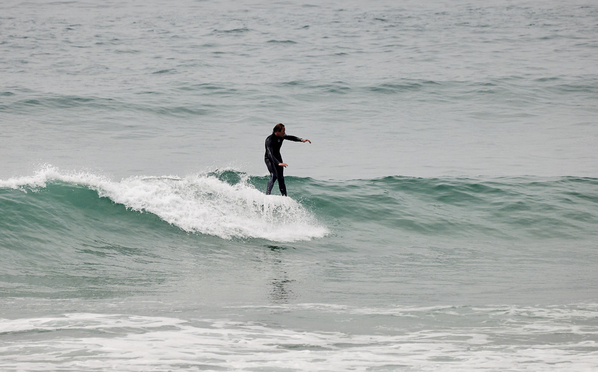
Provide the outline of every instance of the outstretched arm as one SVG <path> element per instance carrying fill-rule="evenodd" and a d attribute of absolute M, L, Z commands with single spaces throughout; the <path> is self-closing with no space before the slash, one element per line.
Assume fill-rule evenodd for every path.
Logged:
<path fill-rule="evenodd" d="M 309 142 L 311 145 L 311 141 L 308 139 L 304 139 L 294 136 L 290 135 L 286 135 L 283 137 L 287 140 L 298 142 L 304 142 L 302 143 Z"/>

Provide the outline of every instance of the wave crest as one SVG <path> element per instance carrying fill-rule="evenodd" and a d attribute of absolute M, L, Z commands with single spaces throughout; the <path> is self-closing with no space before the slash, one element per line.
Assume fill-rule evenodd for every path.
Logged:
<path fill-rule="evenodd" d="M 0 182 L 0 188 L 9 188 L 26 190 L 46 187 L 47 183 L 60 182 L 84 186 L 96 191 L 100 197 L 105 197 L 134 211 L 151 213 L 156 215 L 163 220 L 187 232 L 214 235 L 225 239 L 238 238 L 260 238 L 274 241 L 285 242 L 323 237 L 328 233 L 327 229 L 319 224 L 313 215 L 298 202 L 288 197 L 265 195 L 248 182 L 248 177 L 242 174 L 238 178 L 238 182 L 230 183 L 220 179 L 218 173 L 188 175 L 184 177 L 168 176 L 156 177 L 134 176 L 115 182 L 106 177 L 86 172 L 70 173 L 62 172 L 55 167 L 47 166 L 32 176 L 15 178 Z"/>

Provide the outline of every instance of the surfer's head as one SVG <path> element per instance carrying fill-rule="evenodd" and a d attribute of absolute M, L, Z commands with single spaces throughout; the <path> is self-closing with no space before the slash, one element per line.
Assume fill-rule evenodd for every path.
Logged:
<path fill-rule="evenodd" d="M 281 123 L 279 123 L 275 125 L 275 126 L 272 133 L 276 135 L 283 136 L 284 136 L 285 132 L 285 126 Z"/>

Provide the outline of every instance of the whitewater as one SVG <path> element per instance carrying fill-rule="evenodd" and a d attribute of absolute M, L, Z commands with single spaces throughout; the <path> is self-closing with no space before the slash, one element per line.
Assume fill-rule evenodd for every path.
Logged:
<path fill-rule="evenodd" d="M 278 196 L 267 196 L 248 183 L 246 175 L 241 175 L 228 171 L 240 181 L 233 185 L 220 180 L 227 177 L 227 171 L 217 173 L 192 175 L 182 178 L 173 176 L 153 177 L 132 177 L 115 182 L 103 177 L 88 173 L 63 173 L 48 165 L 33 176 L 0 181 L 0 187 L 36 192 L 47 187 L 48 183 L 72 188 L 83 187 L 96 191 L 99 197 L 105 197 L 134 211 L 153 213 L 165 221 L 186 231 L 214 235 L 226 239 L 233 237 L 246 238 L 261 238 L 279 241 L 290 241 L 324 236 L 327 232 L 325 228 L 318 226 L 313 216 L 292 199 Z"/>

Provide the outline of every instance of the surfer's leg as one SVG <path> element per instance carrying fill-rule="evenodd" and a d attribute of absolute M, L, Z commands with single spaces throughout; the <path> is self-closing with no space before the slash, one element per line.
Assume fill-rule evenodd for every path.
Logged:
<path fill-rule="evenodd" d="M 278 182 L 280 191 L 282 196 L 287 196 L 286 188 L 284 179 L 283 170 L 285 168 L 277 166 L 278 176 Z"/>
<path fill-rule="evenodd" d="M 277 167 L 273 166 L 273 165 L 269 159 L 266 159 L 265 162 L 271 176 L 268 182 L 267 188 L 266 195 L 270 195 L 275 181 L 276 181 L 277 177 Z"/>

